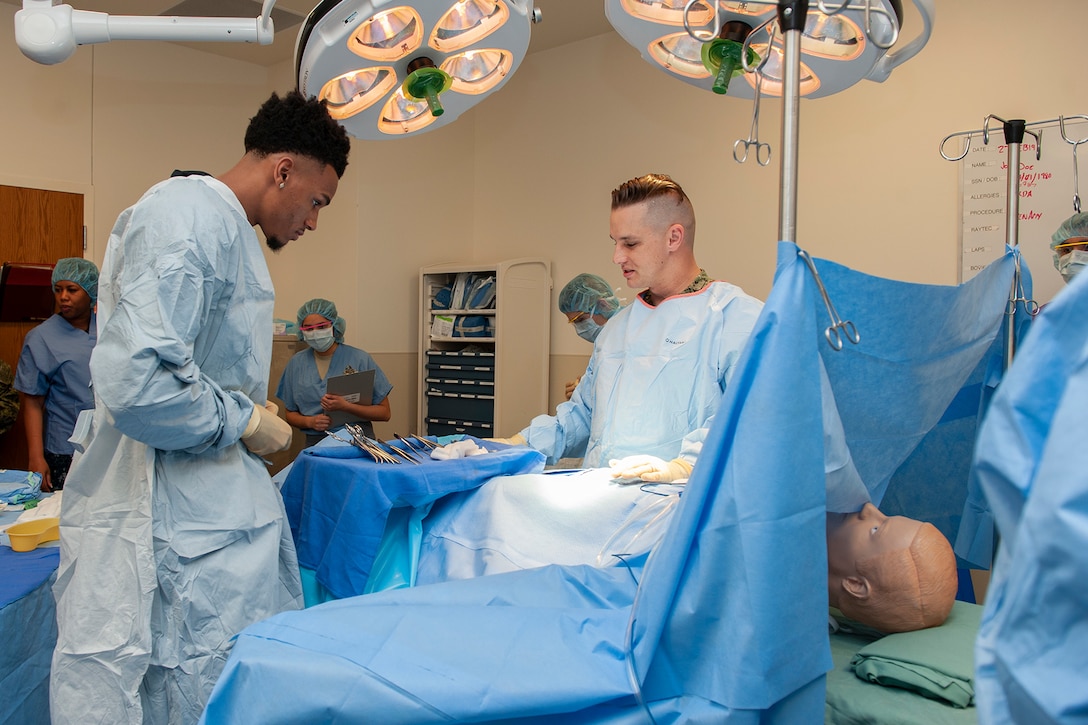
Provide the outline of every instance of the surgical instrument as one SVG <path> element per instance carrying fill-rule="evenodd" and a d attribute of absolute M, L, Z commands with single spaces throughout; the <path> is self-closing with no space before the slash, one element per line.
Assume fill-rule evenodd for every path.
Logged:
<path fill-rule="evenodd" d="M 832 302 L 820 277 L 813 261 L 806 251 L 798 248 L 798 254 L 804 261 L 813 275 L 818 288 L 832 323 L 825 331 L 825 337 L 834 350 L 841 351 L 844 345 L 843 336 L 853 344 L 858 344 L 861 339 L 853 322 L 849 320 L 841 320 Z"/>
<path fill-rule="evenodd" d="M 757 68 L 756 72 L 752 121 L 747 139 L 737 139 L 733 146 L 733 157 L 736 162 L 743 163 L 748 159 L 751 148 L 755 149 L 754 157 L 758 165 L 767 166 L 771 160 L 771 148 L 769 144 L 759 142 L 758 131 L 761 95 L 764 75 Z M 737 153 L 743 145 L 743 154 Z"/>

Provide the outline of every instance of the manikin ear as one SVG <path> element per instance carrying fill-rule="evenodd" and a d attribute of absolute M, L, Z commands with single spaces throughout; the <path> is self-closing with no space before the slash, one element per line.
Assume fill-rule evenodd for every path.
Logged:
<path fill-rule="evenodd" d="M 841 584 L 844 591 L 855 600 L 860 601 L 865 601 L 871 596 L 871 585 L 867 578 L 858 575 L 854 575 L 843 578 Z"/>

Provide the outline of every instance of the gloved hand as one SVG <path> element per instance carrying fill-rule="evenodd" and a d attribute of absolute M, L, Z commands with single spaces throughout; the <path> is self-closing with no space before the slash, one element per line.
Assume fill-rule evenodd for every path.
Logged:
<path fill-rule="evenodd" d="M 680 457 L 667 462 L 657 457 L 648 455 L 634 455 L 618 460 L 611 460 L 609 464 L 613 478 L 667 483 L 671 482 L 686 481 L 692 471 L 693 465 Z"/>
<path fill-rule="evenodd" d="M 513 446 L 527 446 L 528 444 L 525 438 L 519 433 L 509 438 L 485 438 L 486 441 Z"/>
<path fill-rule="evenodd" d="M 287 422 L 278 416 L 278 406 L 267 400 L 264 406 L 255 406 L 247 426 L 242 435 L 241 440 L 250 451 L 260 456 L 266 456 L 286 449 L 291 446 L 292 436 L 292 428 Z"/>
<path fill-rule="evenodd" d="M 575 389 L 581 380 L 581 375 L 573 380 L 565 383 L 565 394 L 566 400 L 570 400 L 572 396 Z"/>

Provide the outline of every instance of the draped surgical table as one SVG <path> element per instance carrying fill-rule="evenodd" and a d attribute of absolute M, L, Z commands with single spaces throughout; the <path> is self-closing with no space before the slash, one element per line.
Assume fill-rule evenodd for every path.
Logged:
<path fill-rule="evenodd" d="M 51 658 L 57 634 L 52 582 L 59 560 L 59 548 L 55 542 L 26 552 L 13 552 L 5 534 L 0 536 L 0 659 L 0 723 L 49 723 L 48 687 Z M 0 525 L 7 525 L 15 522 L 19 512 L 2 512 L 0 516 Z"/>

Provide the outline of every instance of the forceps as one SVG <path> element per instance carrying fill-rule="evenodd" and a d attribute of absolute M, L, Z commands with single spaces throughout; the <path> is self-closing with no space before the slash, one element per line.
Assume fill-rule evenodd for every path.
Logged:
<path fill-rule="evenodd" d="M 837 351 L 842 351 L 844 344 L 844 338 L 854 344 L 860 343 L 860 337 L 853 322 L 849 320 L 843 320 L 838 314 L 833 304 L 813 261 L 806 251 L 798 248 L 798 254 L 806 264 L 814 277 L 818 290 L 821 295 L 832 324 L 824 330 L 825 337 L 832 348 Z"/>
<path fill-rule="evenodd" d="M 1015 315 L 1017 304 L 1022 303 L 1027 314 L 1033 317 L 1037 315 L 1041 307 L 1034 298 L 1027 298 L 1024 291 L 1021 267 L 1021 257 L 1017 253 L 1015 264 L 1013 291 L 1007 303 L 1006 312 L 1007 315 Z"/>
<path fill-rule="evenodd" d="M 753 116 L 748 138 L 736 140 L 733 146 L 733 155 L 736 162 L 743 163 L 747 160 L 751 147 L 755 148 L 754 157 L 758 165 L 767 166 L 771 159 L 771 148 L 769 144 L 760 142 L 758 138 L 758 128 L 763 74 L 757 70 L 756 74 Z M 738 153 L 743 145 L 743 154 Z"/>

